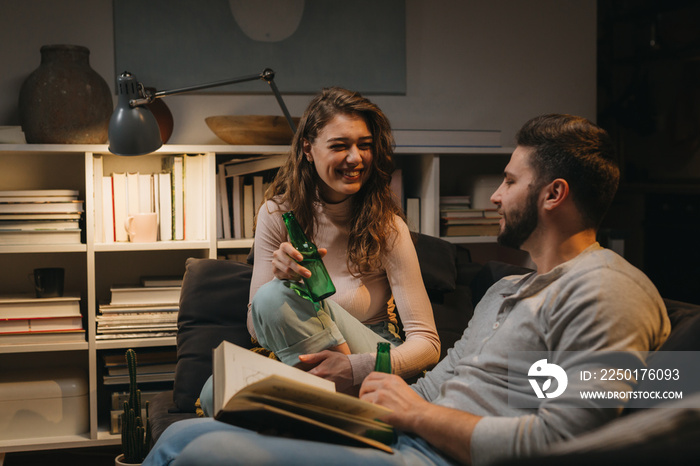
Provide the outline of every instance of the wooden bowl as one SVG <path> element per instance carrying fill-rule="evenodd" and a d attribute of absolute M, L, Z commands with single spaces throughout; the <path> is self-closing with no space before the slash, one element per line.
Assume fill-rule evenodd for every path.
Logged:
<path fill-rule="evenodd" d="M 239 116 L 210 116 L 205 119 L 207 125 L 217 136 L 229 144 L 242 145 L 290 145 L 293 133 L 285 117 L 281 116 L 257 115 L 241 115 Z M 293 118 L 295 125 L 299 123 L 299 118 Z"/>

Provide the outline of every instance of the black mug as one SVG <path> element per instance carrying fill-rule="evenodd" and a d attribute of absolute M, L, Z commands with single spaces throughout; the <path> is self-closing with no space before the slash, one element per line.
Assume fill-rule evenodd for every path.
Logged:
<path fill-rule="evenodd" d="M 37 298 L 42 298 L 59 297 L 63 296 L 64 286 L 64 268 L 36 268 L 33 272 L 35 289 Z"/>

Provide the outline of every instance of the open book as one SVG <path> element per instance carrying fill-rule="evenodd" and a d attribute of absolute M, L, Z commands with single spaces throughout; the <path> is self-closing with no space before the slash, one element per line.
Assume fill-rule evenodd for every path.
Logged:
<path fill-rule="evenodd" d="M 335 391 L 334 383 L 240 347 L 224 340 L 214 351 L 213 358 L 214 409 L 215 419 L 263 433 L 354 446 L 374 447 L 391 453 L 392 449 L 386 445 L 393 440 L 393 430 L 391 426 L 375 419 L 392 412 L 386 408 Z"/>

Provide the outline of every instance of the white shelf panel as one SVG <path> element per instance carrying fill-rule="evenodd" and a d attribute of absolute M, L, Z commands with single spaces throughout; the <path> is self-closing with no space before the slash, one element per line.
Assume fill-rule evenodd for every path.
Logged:
<path fill-rule="evenodd" d="M 96 350 L 115 349 L 138 348 L 148 347 L 165 346 L 172 346 L 176 345 L 176 337 L 141 338 L 118 339 L 110 340 L 96 340 Z"/>
<path fill-rule="evenodd" d="M 87 433 L 82 435 L 72 435 L 52 437 L 42 437 L 23 439 L 0 440 L 0 451 L 9 453 L 10 452 L 41 450 L 48 450 L 68 448 L 78 448 L 90 446 L 98 446 L 115 444 L 121 442 L 96 441 L 91 439 Z"/>
<path fill-rule="evenodd" d="M 83 350 L 88 350 L 88 342 L 45 343 L 19 344 L 2 344 L 0 338 L 0 354 L 37 352 L 49 352 Z"/>
<path fill-rule="evenodd" d="M 112 252 L 135 251 L 173 250 L 204 249 L 210 249 L 210 241 L 157 241 L 159 242 L 143 243 L 115 242 L 116 243 L 96 243 L 94 247 L 96 252 Z"/>
<path fill-rule="evenodd" d="M 486 155 L 490 154 L 499 155 L 511 155 L 515 148 L 513 147 L 395 147 L 395 155 L 410 154 L 426 154 L 439 155 L 444 154 L 467 155 Z"/>

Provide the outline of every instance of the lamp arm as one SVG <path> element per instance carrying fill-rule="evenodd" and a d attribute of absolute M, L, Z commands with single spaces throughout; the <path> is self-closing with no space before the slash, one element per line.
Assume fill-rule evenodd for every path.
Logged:
<path fill-rule="evenodd" d="M 274 81 L 275 72 L 267 67 L 263 72 L 254 75 L 250 75 L 224 80 L 209 83 L 162 91 L 158 91 L 154 93 L 148 92 L 141 88 L 140 89 L 143 98 L 130 100 L 130 105 L 134 107 L 151 103 L 156 99 L 168 96 L 173 95 L 227 85 L 257 80 L 264 80 L 269 84 L 284 115 L 293 132 L 296 132 L 296 127 L 278 89 Z"/>

